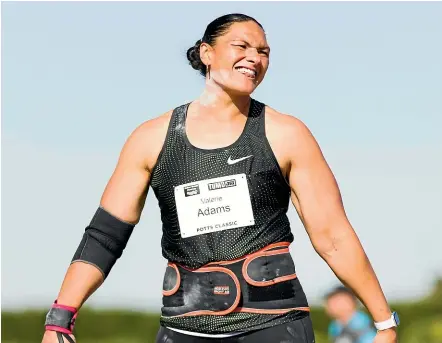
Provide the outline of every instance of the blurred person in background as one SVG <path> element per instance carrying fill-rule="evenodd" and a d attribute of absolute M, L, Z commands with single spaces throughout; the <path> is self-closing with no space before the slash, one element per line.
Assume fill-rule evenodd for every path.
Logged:
<path fill-rule="evenodd" d="M 327 315 L 333 319 L 328 328 L 328 334 L 331 342 L 336 343 L 373 343 L 376 335 L 376 330 L 372 323 L 372 319 L 365 313 L 358 309 L 358 301 L 354 294 L 347 288 L 343 286 L 338 286 L 328 293 L 325 298 L 325 307 Z"/>

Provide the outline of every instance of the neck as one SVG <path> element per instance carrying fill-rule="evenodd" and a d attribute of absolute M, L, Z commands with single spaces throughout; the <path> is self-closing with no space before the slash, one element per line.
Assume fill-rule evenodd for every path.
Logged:
<path fill-rule="evenodd" d="M 205 89 L 198 99 L 198 103 L 205 112 L 211 113 L 211 112 L 230 117 L 240 114 L 247 114 L 251 99 L 250 95 L 234 95 L 227 92 L 214 82 L 214 81 L 207 79 Z"/>

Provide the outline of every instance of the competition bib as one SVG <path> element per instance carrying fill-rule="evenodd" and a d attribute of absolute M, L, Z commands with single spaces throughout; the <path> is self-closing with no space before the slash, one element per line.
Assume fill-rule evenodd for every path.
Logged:
<path fill-rule="evenodd" d="M 181 233 L 181 237 L 185 238 L 203 234 L 252 225 L 255 224 L 247 180 L 245 174 L 237 174 L 228 176 L 193 182 L 175 187 L 175 198 L 179 222 Z"/>

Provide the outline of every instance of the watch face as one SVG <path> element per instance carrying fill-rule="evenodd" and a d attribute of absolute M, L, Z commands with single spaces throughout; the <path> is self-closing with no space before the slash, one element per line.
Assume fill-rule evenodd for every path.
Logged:
<path fill-rule="evenodd" d="M 396 325 L 399 325 L 400 324 L 400 320 L 398 315 L 397 312 L 393 312 L 393 316 L 394 320 L 396 323 Z"/>

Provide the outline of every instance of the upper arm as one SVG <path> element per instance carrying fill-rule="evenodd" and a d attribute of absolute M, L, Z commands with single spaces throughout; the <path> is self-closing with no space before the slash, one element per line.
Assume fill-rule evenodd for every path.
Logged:
<path fill-rule="evenodd" d="M 138 223 L 142 210 L 144 206 L 150 182 L 151 172 L 155 164 L 164 142 L 170 117 L 168 113 L 160 117 L 151 120 L 144 123 L 134 130 L 125 143 L 120 154 L 116 167 L 110 179 L 107 184 L 101 199 L 101 206 L 113 215 L 123 221 L 131 223 Z"/>
<path fill-rule="evenodd" d="M 315 246 L 315 243 L 320 244 L 322 240 L 348 233 L 350 228 L 344 209 L 340 192 L 334 176 L 326 161 L 318 144 L 308 128 L 299 120 L 292 117 L 289 127 L 290 133 L 290 150 L 289 157 L 290 161 L 289 178 L 289 183 L 291 188 L 293 201 L 311 239 Z"/>

